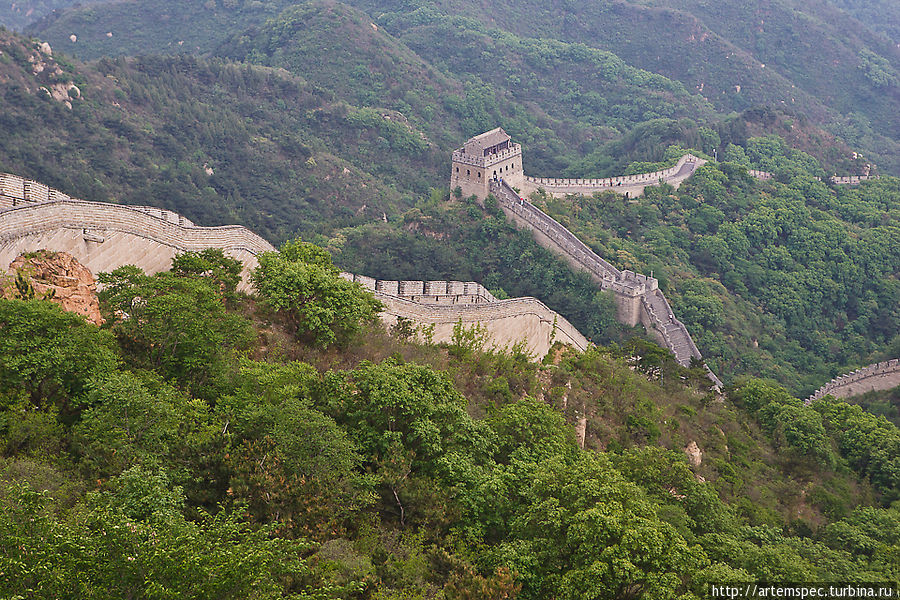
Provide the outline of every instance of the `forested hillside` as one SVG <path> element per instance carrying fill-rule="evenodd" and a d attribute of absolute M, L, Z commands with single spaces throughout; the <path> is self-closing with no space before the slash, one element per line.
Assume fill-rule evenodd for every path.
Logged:
<path fill-rule="evenodd" d="M 463 21 L 449 21 L 437 35 L 399 41 L 384 33 L 361 13 L 340 4 L 310 4 L 286 10 L 278 19 L 222 42 L 219 50 L 230 58 L 176 58 L 104 59 L 90 66 L 76 63 L 5 33 L 3 63 L 7 106 L 0 166 L 86 199 L 156 205 L 175 210 L 202 224 L 241 223 L 276 242 L 298 233 L 331 247 L 343 269 L 387 279 L 473 279 L 502 293 L 540 297 L 598 343 L 621 341 L 634 333 L 614 324 L 611 301 L 502 221 L 484 223 L 436 189 L 444 183 L 448 149 L 458 140 L 499 123 L 521 133 L 529 173 L 589 176 L 653 170 L 685 148 L 714 153 L 734 165 L 711 171 L 673 196 L 669 191 L 651 192 L 635 206 L 614 197 L 553 204 L 548 208 L 609 261 L 659 277 L 712 365 L 726 380 L 747 373 L 772 377 L 802 395 L 838 373 L 897 353 L 896 183 L 891 179 L 856 190 L 831 190 L 807 180 L 835 171 L 860 172 L 867 163 L 801 115 L 759 108 L 717 122 L 710 106 L 672 81 L 629 67 L 615 56 L 580 44 L 530 42 L 473 25 L 462 42 L 452 36 Z M 490 94 L 504 80 L 475 52 L 458 50 L 479 47 L 507 60 L 503 78 L 515 77 L 529 96 Z M 742 178 L 740 166 L 775 172 L 779 183 L 773 188 Z M 759 210 L 791 214 L 790 219 L 756 232 Z M 431 64 L 419 55 L 432 38 L 442 40 Z M 748 242 L 723 241 L 730 226 L 741 227 Z M 75 85 L 56 101 L 40 89 Z M 327 51 L 350 37 L 357 42 L 340 52 Z M 772 130 L 813 154 L 790 149 Z M 467 64 L 472 66 L 465 81 L 453 75 Z M 817 235 L 836 245 L 829 255 Z M 549 106 L 544 113 L 525 110 L 533 105 Z M 315 68 L 306 56 L 325 56 Z M 789 223 L 805 223 L 799 233 Z"/>
<path fill-rule="evenodd" d="M 255 279 L 260 297 L 235 296 L 238 266 L 218 253 L 184 254 L 169 271 L 151 277 L 127 266 L 105 276 L 100 305 L 107 322 L 101 329 L 43 299 L 0 299 L 0 473 L 0 592 L 15 597 L 125 597 L 402 599 L 703 598 L 711 583 L 757 581 L 899 582 L 900 515 L 890 505 L 900 490 L 895 458 L 900 450 L 900 431 L 893 424 L 829 397 L 808 408 L 774 384 L 748 378 L 729 390 L 727 401 L 716 400 L 702 371 L 684 369 L 651 345 L 591 349 L 581 354 L 555 348 L 542 363 L 530 362 L 520 349 L 486 350 L 477 331 L 461 331 L 448 346 L 422 345 L 391 336 L 370 322 L 377 303 L 363 288 L 340 279 L 326 252 L 293 242 L 277 253 L 263 254 Z"/>
<path fill-rule="evenodd" d="M 19 0 L 0 11 L 1 23 L 35 37 L 0 28 L 0 168 L 87 200 L 158 206 L 179 212 L 200 225 L 241 223 L 280 246 L 282 251 L 260 255 L 253 297 L 234 292 L 240 266 L 218 253 L 183 254 L 168 271 L 150 276 L 128 266 L 101 276 L 103 325 L 97 328 L 36 293 L 24 273 L 0 279 L 0 598 L 289 598 L 315 600 L 706 598 L 711 583 L 757 581 L 900 582 L 900 437 L 896 389 L 841 402 L 828 397 L 806 406 L 799 400 L 836 374 L 900 354 L 900 23 L 893 3 L 842 0 L 621 0 L 594 2 L 499 0 L 128 1 L 69 5 L 61 0 Z M 714 391 L 701 365 L 684 369 L 642 332 L 616 323 L 614 298 L 513 226 L 492 198 L 482 203 L 447 188 L 451 151 L 470 137 L 499 125 L 522 145 L 525 171 L 534 176 L 599 177 L 659 170 L 689 151 L 709 161 L 677 189 L 656 185 L 636 199 L 610 193 L 554 198 L 539 190 L 531 199 L 615 266 L 654 276 L 726 388 Z M 559 312 L 596 344 L 582 354 L 556 345 L 545 358 L 486 346 L 484 330 L 458 327 L 450 344 L 434 345 L 425 331 L 379 326 L 375 298 L 337 275 L 339 269 L 385 279 L 476 280 L 501 298 L 531 294 Z M 853 187 L 831 185 L 832 175 L 882 175 Z"/>
<path fill-rule="evenodd" d="M 475 2 L 375 2 L 351 0 L 344 2 L 300 2 L 301 13 L 326 7 L 346 15 L 351 6 L 364 11 L 371 22 L 413 50 L 422 58 L 466 82 L 473 75 L 489 83 L 493 97 L 507 93 L 523 99 L 534 95 L 536 85 L 565 87 L 561 94 L 578 101 L 586 81 L 563 70 L 561 76 L 541 77 L 541 64 L 566 55 L 578 71 L 610 53 L 626 64 L 674 80 L 722 112 L 739 111 L 763 104 L 799 111 L 856 146 L 888 172 L 900 173 L 900 109 L 900 48 L 876 31 L 898 26 L 894 9 L 877 12 L 881 25 L 876 27 L 863 13 L 875 10 L 808 0 L 780 0 L 776 2 L 724 2 L 711 11 L 707 3 L 690 0 L 663 0 L 586 3 L 496 2 L 488 9 Z M 228 36 L 255 38 L 254 27 L 271 26 L 286 18 L 279 13 L 289 2 L 191 2 L 174 3 L 137 2 L 84 7 L 60 12 L 28 29 L 59 48 L 87 59 L 106 55 L 184 52 L 213 52 Z M 583 111 L 607 113 L 594 97 L 587 96 L 579 102 Z M 352 46 L 344 39 L 329 47 L 330 61 Z M 527 110 L 549 110 L 553 103 L 536 99 Z M 641 112 L 657 111 L 666 103 L 650 102 Z M 269 55 L 274 48 L 259 47 L 257 59 Z M 309 19 L 313 41 L 318 30 L 316 18 Z M 608 125 L 615 127 L 619 115 L 613 114 Z M 564 47 L 576 43 L 574 54 Z M 303 67 L 315 70 L 316 60 Z M 327 39 L 329 26 L 320 31 Z M 519 72 L 524 63 L 528 77 Z"/>

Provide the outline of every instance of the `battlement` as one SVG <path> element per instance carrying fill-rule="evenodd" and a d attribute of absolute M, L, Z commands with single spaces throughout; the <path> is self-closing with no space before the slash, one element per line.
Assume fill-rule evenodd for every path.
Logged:
<path fill-rule="evenodd" d="M 893 359 L 861 368 L 832 379 L 804 401 L 808 404 L 830 394 L 836 398 L 845 398 L 871 391 L 887 390 L 900 386 L 900 359 Z"/>
<path fill-rule="evenodd" d="M 522 153 L 520 144 L 512 144 L 511 147 L 502 151 L 484 156 L 467 155 L 463 149 L 459 149 L 453 152 L 452 157 L 453 162 L 485 168 L 498 164 L 510 158 L 521 156 Z"/>
<path fill-rule="evenodd" d="M 674 166 L 663 170 L 648 173 L 604 178 L 554 178 L 525 176 L 526 187 L 524 191 L 528 192 L 541 188 L 552 195 L 579 194 L 588 194 L 598 191 L 611 190 L 630 195 L 637 195 L 642 192 L 644 187 L 668 182 L 676 187 L 700 165 L 707 162 L 691 154 L 684 154 Z"/>
<path fill-rule="evenodd" d="M 138 207 L 78 200 L 39 183 L 3 173 L 0 177 L 0 268 L 3 272 L 20 253 L 43 249 L 69 252 L 93 273 L 107 272 L 126 264 L 133 264 L 150 274 L 169 269 L 173 258 L 179 252 L 219 248 L 243 263 L 241 291 L 250 291 L 249 273 L 258 265 L 257 254 L 275 249 L 265 240 L 241 226 L 199 227 L 174 212 L 152 207 Z M 495 347 L 504 347 L 524 342 L 526 349 L 537 358 L 543 357 L 556 340 L 583 350 L 589 345 L 587 339 L 565 319 L 534 298 L 521 298 L 499 301 L 479 283 L 458 281 L 382 280 L 342 272 L 341 277 L 358 283 L 375 294 L 386 307 L 380 318 L 388 325 L 396 324 L 401 318 L 411 321 L 422 331 L 429 329 L 429 340 L 451 343 L 456 325 L 485 327 Z"/>
<path fill-rule="evenodd" d="M 26 179 L 12 174 L 0 173 L 0 211 L 39 203 L 74 200 L 69 195 L 35 181 Z M 180 214 L 162 208 L 147 206 L 127 205 L 131 209 L 138 210 L 175 224 L 187 227 L 195 226 L 190 220 Z"/>
<path fill-rule="evenodd" d="M 399 281 L 387 280 L 379 280 L 365 276 L 342 272 L 341 277 L 350 281 L 358 282 L 365 288 L 371 291 L 398 297 L 414 302 L 429 304 L 461 304 L 470 305 L 497 302 L 496 298 L 478 282 L 403 280 Z"/>
<path fill-rule="evenodd" d="M 524 342 L 528 352 L 537 358 L 543 357 L 556 340 L 582 351 L 588 347 L 589 341 L 567 320 L 535 298 L 524 297 L 498 301 L 486 288 L 476 282 L 448 281 L 384 280 L 343 272 L 340 277 L 358 283 L 373 293 L 386 306 L 380 317 L 389 327 L 395 325 L 401 318 L 412 322 L 417 327 L 419 339 L 425 339 L 425 329 L 430 329 L 430 340 L 437 342 L 452 342 L 456 326 L 472 327 L 476 324 L 485 328 L 494 347 L 500 348 Z"/>
<path fill-rule="evenodd" d="M 600 257 L 557 221 L 517 194 L 507 182 L 493 182 L 490 189 L 504 212 L 514 222 L 531 230 L 539 244 L 561 255 L 573 268 L 587 272 L 601 289 L 613 292 L 617 308 L 617 319 L 633 327 L 639 323 L 665 347 L 673 353 L 677 362 L 683 366 L 690 366 L 692 359 L 702 360 L 702 356 L 684 324 L 676 318 L 666 298 L 658 287 L 658 282 L 655 278 L 628 270 L 619 270 Z M 723 382 L 706 366 L 707 376 L 719 390 Z"/>

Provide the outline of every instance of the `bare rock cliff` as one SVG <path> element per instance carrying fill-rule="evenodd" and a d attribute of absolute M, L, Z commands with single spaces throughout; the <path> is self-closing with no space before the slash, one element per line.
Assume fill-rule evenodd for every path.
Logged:
<path fill-rule="evenodd" d="M 96 282 L 90 270 L 67 252 L 54 252 L 42 250 L 37 252 L 19 255 L 9 266 L 9 272 L 13 277 L 20 271 L 29 279 L 36 296 L 49 296 L 52 301 L 62 306 L 64 310 L 82 315 L 89 321 L 97 325 L 103 324 L 96 292 Z"/>

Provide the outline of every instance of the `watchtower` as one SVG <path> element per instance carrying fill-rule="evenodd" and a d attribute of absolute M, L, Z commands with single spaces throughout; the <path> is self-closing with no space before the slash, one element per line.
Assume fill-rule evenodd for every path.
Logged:
<path fill-rule="evenodd" d="M 471 138 L 460 148 L 452 153 L 452 168 L 450 184 L 451 191 L 460 186 L 464 197 L 475 195 L 481 202 L 489 195 L 490 180 L 502 178 L 514 187 L 521 187 L 524 181 L 521 146 L 511 141 L 511 137 L 500 127 Z"/>

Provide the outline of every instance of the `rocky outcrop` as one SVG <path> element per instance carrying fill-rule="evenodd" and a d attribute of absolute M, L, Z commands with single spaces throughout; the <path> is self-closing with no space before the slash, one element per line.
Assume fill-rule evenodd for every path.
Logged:
<path fill-rule="evenodd" d="M 96 292 L 96 283 L 92 273 L 68 252 L 41 251 L 20 255 L 9 265 L 9 272 L 12 280 L 19 273 L 23 274 L 33 288 L 35 297 L 45 297 L 58 304 L 66 311 L 77 313 L 96 325 L 102 324 L 99 302 Z"/>
<path fill-rule="evenodd" d="M 683 449 L 688 459 L 689 464 L 693 467 L 699 467 L 702 463 L 702 452 L 696 441 L 692 441 Z"/>

